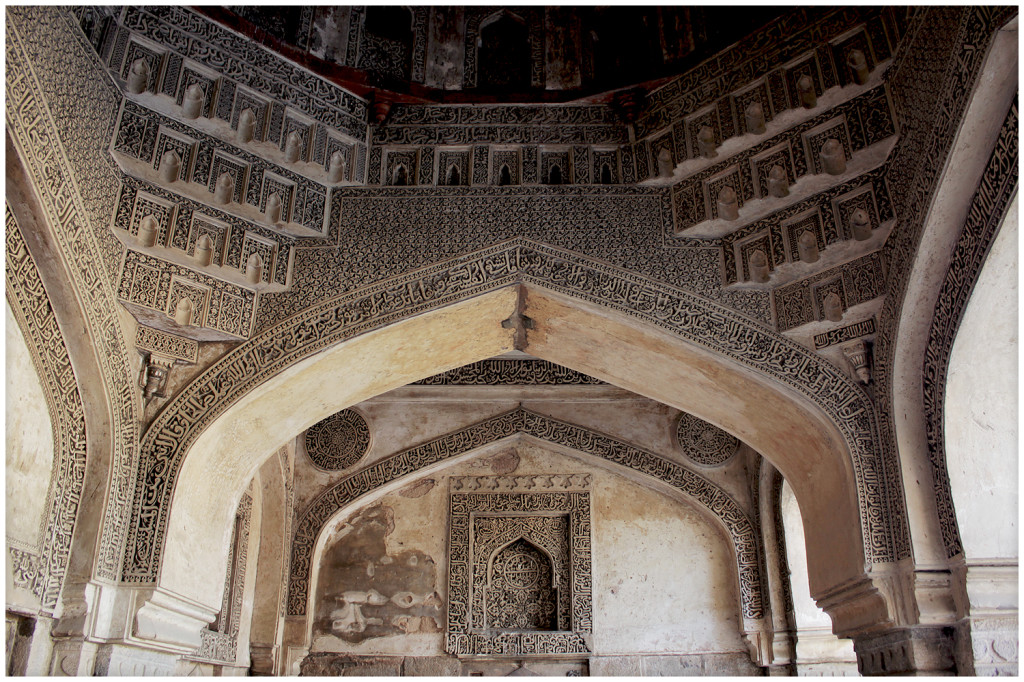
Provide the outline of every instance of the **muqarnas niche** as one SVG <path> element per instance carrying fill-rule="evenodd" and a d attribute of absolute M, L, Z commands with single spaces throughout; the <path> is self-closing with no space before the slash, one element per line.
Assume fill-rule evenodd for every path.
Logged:
<path fill-rule="evenodd" d="M 321 565 L 313 636 L 332 636 L 354 644 L 373 638 L 414 633 L 440 633 L 441 599 L 436 590 L 436 565 L 431 557 L 418 550 L 406 550 L 389 555 L 385 539 L 394 529 L 394 510 L 384 505 L 374 505 L 353 516 L 338 530 L 341 536 L 325 552 Z"/>

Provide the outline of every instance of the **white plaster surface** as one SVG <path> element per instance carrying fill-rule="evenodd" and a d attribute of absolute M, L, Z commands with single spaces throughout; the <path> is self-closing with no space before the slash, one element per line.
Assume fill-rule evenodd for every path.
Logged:
<path fill-rule="evenodd" d="M 952 349 L 948 374 L 945 412 L 946 458 L 960 532 L 967 558 L 1017 558 L 1019 537 L 1018 420 L 1018 201 L 1015 197 L 984 265 L 967 307 Z"/>
<path fill-rule="evenodd" d="M 12 539 L 20 546 L 36 547 L 40 540 L 41 525 L 45 519 L 48 491 L 53 461 L 53 439 L 51 421 L 41 385 L 26 344 L 9 304 L 5 304 L 6 316 L 6 474 L 5 531 L 9 544 Z"/>
<path fill-rule="evenodd" d="M 722 531 L 687 504 L 642 487 L 617 474 L 534 443 L 518 442 L 464 461 L 427 477 L 435 483 L 426 493 L 414 498 L 403 496 L 412 483 L 379 499 L 394 511 L 394 530 L 386 537 L 389 554 L 416 549 L 434 558 L 440 596 L 447 598 L 447 557 L 448 476 L 493 475 L 484 462 L 494 454 L 515 451 L 521 460 L 513 475 L 549 473 L 588 473 L 592 475 L 592 562 L 594 601 L 594 654 L 602 654 L 746 652 L 740 632 L 738 587 L 732 550 Z M 443 633 L 418 633 L 375 638 L 353 645 L 331 636 L 318 636 L 312 642 L 311 651 L 334 651 L 359 654 L 442 655 Z M 328 525 L 333 536 L 356 511 L 351 508 Z"/>
<path fill-rule="evenodd" d="M 810 593 L 806 551 L 802 519 L 798 503 L 788 482 L 784 482 L 781 493 L 781 505 L 792 598 L 797 629 L 796 642 L 796 661 L 798 665 L 856 661 L 852 640 L 838 638 L 832 632 L 832 621 L 826 613 L 816 605 Z"/>
<path fill-rule="evenodd" d="M 783 482 L 781 502 L 788 563 L 791 574 L 791 587 L 796 618 L 798 628 L 831 627 L 831 620 L 815 603 L 811 596 L 808 581 L 807 561 L 802 516 L 796 499 L 788 482 Z"/>

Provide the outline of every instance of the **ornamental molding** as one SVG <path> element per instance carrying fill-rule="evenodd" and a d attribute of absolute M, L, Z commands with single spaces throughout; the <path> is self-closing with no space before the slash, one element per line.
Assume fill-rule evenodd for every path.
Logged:
<path fill-rule="evenodd" d="M 893 406 L 894 367 L 899 323 L 926 217 L 940 178 L 970 99 L 964 94 L 972 92 L 996 30 L 1016 13 L 1015 7 L 961 7 L 923 8 L 914 15 L 894 60 L 894 68 L 886 77 L 901 135 L 886 164 L 886 181 L 900 225 L 890 235 L 882 251 L 889 275 L 885 281 L 885 295 L 873 347 L 879 436 L 880 458 L 885 467 L 877 473 L 881 479 L 892 483 L 880 488 L 895 526 L 892 531 L 899 540 L 895 560 L 911 558 L 910 531 L 907 525 Z M 939 522 L 948 557 L 962 551 L 952 507 L 944 503 L 939 510 Z M 945 497 L 940 488 L 949 477 L 943 472 L 935 478 L 940 489 L 937 500 Z M 925 368 L 926 376 L 933 370 Z"/>
<path fill-rule="evenodd" d="M 543 360 L 487 359 L 438 374 L 413 383 L 413 385 L 438 386 L 491 385 L 514 385 L 518 386 L 553 385 L 607 385 L 603 381 L 557 364 Z"/>
<path fill-rule="evenodd" d="M 765 613 L 759 556 L 759 541 L 752 522 L 739 505 L 723 490 L 687 467 L 607 435 L 520 408 L 485 420 L 392 455 L 346 477 L 316 497 L 298 518 L 292 544 L 288 592 L 288 615 L 306 616 L 315 546 L 322 530 L 339 511 L 380 487 L 435 464 L 452 459 L 494 442 L 519 435 L 530 437 L 603 459 L 652 477 L 676 489 L 716 518 L 730 536 L 738 569 L 741 612 L 745 621 L 762 619 Z M 451 484 L 453 491 L 461 493 L 463 486 L 495 487 L 497 494 L 519 494 L 510 491 L 525 489 L 527 477 L 514 476 L 483 483 L 479 477 L 456 477 Z M 561 476 L 576 491 L 585 491 L 590 484 L 583 476 Z"/>
<path fill-rule="evenodd" d="M 950 357 L 957 332 L 985 261 L 1018 187 L 1018 104 L 1015 98 L 1005 118 L 994 149 L 971 202 L 967 217 L 942 284 L 929 332 L 923 367 L 924 412 L 927 417 L 926 435 L 935 484 L 936 501 L 940 517 L 943 542 L 949 559 L 963 552 L 955 510 L 945 451 L 945 395 Z"/>
<path fill-rule="evenodd" d="M 112 437 L 111 479 L 95 570 L 98 577 L 113 580 L 119 579 L 138 442 L 138 393 L 135 370 L 131 365 L 128 341 L 124 337 L 112 282 L 124 250 L 109 228 L 117 193 L 116 171 L 106 150 L 114 126 L 119 96 L 71 15 L 55 7 L 11 7 L 7 14 L 6 65 L 7 123 L 9 135 L 17 150 L 58 248 L 68 266 L 67 271 L 85 317 L 89 335 L 94 341 L 99 369 L 105 385 Z"/>

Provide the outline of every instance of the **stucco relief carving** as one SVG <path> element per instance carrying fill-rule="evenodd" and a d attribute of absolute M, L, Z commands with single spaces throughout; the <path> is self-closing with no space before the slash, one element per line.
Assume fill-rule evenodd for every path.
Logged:
<path fill-rule="evenodd" d="M 548 492 L 450 492 L 448 605 L 446 650 L 455 655 L 512 655 L 588 653 L 589 649 L 582 636 L 592 630 L 592 615 L 590 535 L 590 499 L 586 483 L 577 483 L 572 491 Z M 478 488 L 497 490 L 509 487 L 497 481 L 478 483 Z"/>
<path fill-rule="evenodd" d="M 31 355 L 43 392 L 53 434 L 38 433 L 39 438 L 52 438 L 54 457 L 48 486 L 46 515 L 39 539 L 39 555 L 10 546 L 15 585 L 25 587 L 39 597 L 43 610 L 52 610 L 57 604 L 67 567 L 84 483 L 87 445 L 84 406 L 64 339 L 34 260 L 28 250 L 16 219 L 9 206 L 5 204 L 6 250 L 6 297 Z"/>
<path fill-rule="evenodd" d="M 962 93 L 969 92 L 979 73 L 995 29 L 1013 16 L 1012 7 L 932 9 L 915 14 L 894 61 L 898 66 L 888 79 L 894 109 L 901 126 L 900 138 L 886 167 L 886 180 L 894 200 L 894 210 L 900 217 L 900 229 L 893 232 L 883 249 L 889 273 L 884 304 L 878 316 L 878 331 L 874 344 L 876 392 L 879 414 L 886 416 L 878 422 L 885 480 L 900 481 L 892 406 L 893 373 L 897 330 L 914 258 L 923 230 L 926 213 L 968 102 Z M 954 514 L 950 504 L 939 502 L 940 526 L 948 557 L 963 551 Z M 897 530 L 900 540 L 896 560 L 911 556 L 908 529 Z M 894 509 L 904 506 L 901 487 L 890 485 L 890 503 Z M 939 500 L 951 498 L 941 488 L 948 479 L 944 473 L 935 480 L 940 487 Z M 923 150 L 928 150 L 929 163 L 917 163 Z M 905 171 L 910 167 L 917 169 L 913 174 Z"/>
<path fill-rule="evenodd" d="M 584 374 L 556 364 L 541 360 L 522 360 L 488 359 L 458 368 L 415 382 L 416 385 L 600 385 L 604 382 Z"/>
<path fill-rule="evenodd" d="M 522 434 L 590 454 L 655 477 L 677 489 L 705 508 L 721 522 L 731 536 L 737 560 L 742 614 L 744 619 L 755 620 L 764 616 L 757 537 L 749 518 L 729 495 L 693 471 L 659 456 L 597 432 L 518 408 L 391 456 L 346 477 L 314 499 L 298 519 L 293 539 L 288 594 L 288 614 L 306 615 L 313 548 L 323 527 L 338 510 L 383 485 L 425 467 L 457 456 L 498 440 Z M 545 477 L 525 476 L 502 476 L 491 480 L 487 477 L 456 477 L 451 482 L 453 492 L 479 492 L 481 488 L 508 494 L 554 490 L 556 483 L 561 491 L 586 490 L 590 480 L 584 476 Z"/>
<path fill-rule="evenodd" d="M 948 557 L 962 552 L 946 463 L 945 450 L 944 402 L 949 359 L 957 331 L 986 256 L 1006 213 L 1010 201 L 1017 191 L 1018 179 L 1015 170 L 1018 164 L 1018 105 L 1015 99 L 1003 123 L 996 145 L 968 211 L 967 218 L 942 286 L 930 329 L 923 370 L 924 384 L 924 409 L 928 419 L 926 427 L 930 461 L 933 467 L 943 540 Z"/>
<path fill-rule="evenodd" d="M 710 467 L 721 465 L 730 460 L 735 454 L 739 447 L 739 440 L 718 428 L 686 413 L 682 413 L 678 419 L 676 427 L 676 438 L 686 457 L 698 465 Z"/>
<path fill-rule="evenodd" d="M 349 468 L 356 464 L 369 450 L 371 439 L 370 430 L 364 418 L 355 410 L 347 409 L 322 420 L 308 429 L 305 435 L 305 444 L 306 452 L 313 464 L 322 469 L 330 471 L 336 471 Z"/>
<path fill-rule="evenodd" d="M 233 399 L 296 361 L 341 340 L 413 314 L 519 281 L 543 286 L 612 310 L 620 311 L 769 374 L 808 396 L 830 414 L 849 444 L 860 486 L 862 520 L 870 561 L 883 561 L 893 553 L 886 515 L 868 511 L 888 507 L 881 498 L 888 493 L 874 485 L 881 464 L 875 459 L 873 411 L 865 393 L 842 372 L 798 345 L 769 334 L 741 317 L 676 289 L 530 242 L 515 241 L 314 306 L 285 324 L 271 329 L 234 351 L 176 396 L 147 433 L 136 504 L 159 509 L 173 488 L 173 479 L 181 457 L 196 437 Z M 131 543 L 132 580 L 148 580 L 161 549 L 166 512 L 136 515 L 139 525 Z"/>
<path fill-rule="evenodd" d="M 56 239 L 69 264 L 69 271 L 98 350 L 96 355 L 110 401 L 113 439 L 112 485 L 109 492 L 97 565 L 99 577 L 118 579 L 130 496 L 132 463 L 137 454 L 137 401 L 136 372 L 129 362 L 129 348 L 122 336 L 111 279 L 124 250 L 108 226 L 116 198 L 116 181 L 111 161 L 103 150 L 112 133 L 117 107 L 116 93 L 96 61 L 89 43 L 77 27 L 73 17 L 56 8 L 12 8 L 8 14 L 6 51 L 7 65 L 8 129 L 36 186 L 42 189 L 38 195 Z"/>
<path fill-rule="evenodd" d="M 863 395 L 843 385 L 832 377 L 830 369 L 826 368 L 822 371 L 813 361 L 808 362 L 800 353 L 790 354 L 788 347 L 784 344 L 780 347 L 778 343 L 766 335 L 760 336 L 757 330 L 750 332 L 745 324 L 737 324 L 728 333 L 738 339 L 749 333 L 756 335 L 757 343 L 746 344 L 747 339 L 737 342 L 739 346 L 747 345 L 739 353 L 750 358 L 750 363 L 754 364 L 754 356 L 758 356 L 757 362 L 762 362 L 768 357 L 767 365 L 773 374 L 787 376 L 786 381 L 807 388 L 806 393 L 823 402 L 838 420 L 844 424 L 843 429 L 848 439 L 856 443 L 855 452 L 870 453 L 876 451 L 873 447 L 874 431 L 872 409 Z M 943 11 L 951 42 L 961 41 L 955 44 L 970 44 L 980 48 L 972 52 L 964 61 L 957 64 L 955 72 L 948 76 L 932 77 L 928 68 L 920 69 L 921 76 L 913 76 L 921 81 L 907 86 L 907 70 L 893 76 L 894 90 L 897 94 L 894 98 L 897 110 L 910 121 L 909 132 L 913 141 L 907 145 L 908 150 L 924 148 L 924 143 L 931 140 L 941 149 L 943 144 L 948 145 L 948 140 L 940 136 L 947 134 L 936 128 L 938 138 L 934 140 L 930 137 L 932 128 L 922 129 L 922 121 L 928 119 L 927 125 L 931 126 L 931 108 L 923 105 L 911 106 L 915 89 L 941 91 L 941 95 L 951 101 L 952 89 L 967 87 L 974 78 L 974 71 L 981 59 L 975 52 L 982 54 L 987 34 L 1000 15 L 999 11 L 977 10 L 962 11 L 958 10 Z M 874 560 L 887 560 L 909 555 L 909 545 L 906 541 L 906 530 L 903 524 L 902 500 L 899 492 L 890 490 L 888 486 L 878 486 L 878 480 L 898 481 L 898 469 L 895 465 L 895 454 L 889 449 L 880 457 L 864 454 L 864 461 L 868 462 L 866 470 L 858 464 L 858 473 L 861 483 L 862 509 L 882 509 L 883 522 L 867 520 L 867 512 L 863 510 L 865 527 L 871 531 L 865 534 L 869 538 L 870 552 Z M 174 410 L 192 411 L 195 405 L 185 408 L 183 401 L 171 405 L 163 425 L 171 424 L 183 427 L 181 431 L 170 429 L 162 432 L 156 429 L 151 435 L 147 445 L 152 446 L 157 442 L 157 434 L 169 435 L 169 440 L 160 440 L 159 448 L 147 447 L 142 456 L 142 465 L 150 474 L 158 467 L 168 466 L 171 473 L 171 480 L 155 484 L 155 477 L 146 478 L 147 474 L 140 476 L 140 500 L 144 488 L 147 496 L 154 491 L 157 502 L 147 510 L 159 518 L 165 514 L 174 477 L 181 457 L 196 434 L 215 417 L 218 408 L 214 408 L 208 413 L 202 408 L 183 419 Z M 242 378 L 251 370 L 262 379 L 283 367 L 296 358 L 304 356 L 309 350 L 305 348 L 280 363 L 275 355 L 277 351 L 268 337 L 255 353 L 256 345 L 246 345 L 241 353 L 231 356 L 224 366 L 219 366 L 206 378 L 200 379 L 197 385 L 203 388 L 191 391 L 190 398 L 201 397 L 216 400 L 223 398 L 231 400 L 259 382 L 248 383 Z M 57 30 L 53 30 L 55 13 L 40 12 L 44 20 L 40 29 L 28 26 L 28 22 L 20 23 L 17 17 L 25 15 L 25 10 L 13 10 L 14 27 L 8 29 L 14 39 L 9 38 L 8 47 L 9 63 L 17 78 L 8 81 L 8 94 L 12 101 L 18 101 L 19 107 L 24 103 L 21 98 L 26 92 L 39 94 L 41 90 L 30 71 L 25 68 L 24 44 L 30 43 L 36 54 L 42 53 L 38 46 L 45 41 L 52 41 L 55 34 L 62 46 L 69 48 L 62 53 L 81 60 L 80 46 L 63 44 L 66 39 L 57 21 Z M 452 280 L 443 280 L 439 278 L 432 281 L 446 290 L 442 293 L 432 291 L 417 299 L 415 294 L 400 294 L 396 290 L 374 298 L 371 293 L 364 300 L 371 303 L 379 303 L 383 306 L 367 317 L 357 320 L 350 326 L 347 321 L 341 325 L 345 330 L 343 334 L 333 334 L 339 328 L 332 328 L 331 323 L 320 323 L 311 321 L 314 316 L 328 314 L 329 306 L 320 308 L 314 313 L 303 316 L 303 331 L 311 331 L 316 337 L 322 333 L 334 340 L 359 332 L 359 326 L 366 330 L 375 324 L 384 324 L 388 314 L 394 313 L 397 306 L 405 309 L 391 318 L 396 319 L 414 309 L 422 310 L 436 302 L 440 303 L 452 290 L 446 288 Z M 124 561 L 130 567 L 137 579 L 145 581 L 155 576 L 158 563 L 159 546 L 162 542 L 162 530 L 159 526 L 165 521 L 157 520 L 153 528 L 143 529 L 141 542 L 133 546 L 142 549 Z M 55 127 L 49 125 L 46 111 L 39 107 L 37 102 L 28 101 L 27 107 L 9 111 L 8 118 L 13 128 L 17 127 L 16 139 L 28 139 L 31 135 L 27 130 L 39 127 L 49 130 L 49 139 L 56 138 Z M 650 298 L 643 294 L 641 303 L 632 303 L 614 296 L 612 305 L 659 324 L 665 324 L 658 317 L 666 315 L 666 307 L 650 301 L 664 293 L 655 287 Z M 526 268 L 517 270 L 518 266 L 502 270 L 499 262 L 500 275 L 496 277 L 488 274 L 488 284 L 475 289 L 479 292 L 488 286 L 498 286 L 502 277 L 508 277 L 510 281 L 517 277 L 536 277 L 536 281 L 546 284 L 559 281 L 558 286 L 563 286 L 564 280 L 572 278 L 552 273 L 552 269 L 536 274 Z M 106 349 L 112 352 L 100 354 L 107 370 L 113 367 L 113 376 L 117 373 L 118 358 L 125 354 L 117 354 L 118 336 L 112 324 L 101 328 L 102 322 L 95 322 L 94 327 L 111 333 L 105 334 L 96 334 L 96 338 L 113 339 Z M 115 477 L 121 487 L 114 490 L 114 498 L 110 507 L 113 514 L 124 514 L 126 499 L 125 477 L 126 467 L 117 465 Z M 926 197 L 930 194 L 929 177 L 918 178 L 922 184 L 911 192 L 900 192 L 910 204 L 927 205 Z M 118 383 L 119 379 L 111 380 L 115 384 L 109 392 L 127 405 L 131 392 L 125 386 L 131 387 L 134 382 L 134 373 L 129 373 L 126 382 Z M 98 235 L 101 249 L 108 251 L 111 258 L 98 258 L 92 261 L 90 267 L 95 268 L 95 263 L 104 260 L 115 263 L 119 260 L 120 246 Z M 111 553 L 120 553 L 120 544 L 116 537 L 113 542 L 107 542 L 104 536 L 104 571 L 109 575 L 116 572 L 111 563 Z M 917 239 L 912 236 L 909 243 L 902 241 L 902 237 L 894 238 L 886 252 L 905 259 L 907 253 L 912 253 L 913 249 L 903 247 Z M 927 58 L 946 65 L 947 48 L 934 47 L 921 51 Z M 133 421 L 128 413 L 114 417 L 120 425 L 117 430 L 120 437 L 126 435 L 130 437 Z M 74 212 L 80 209 L 71 202 L 50 208 L 54 216 L 67 216 L 66 211 Z M 596 296 L 592 282 L 571 282 L 568 291 L 584 291 Z M 57 182 L 53 184 L 54 196 L 62 197 L 60 183 L 72 188 L 75 184 L 70 182 L 71 173 Z M 682 281 L 685 277 L 685 268 L 669 269 L 664 279 Z M 63 116 L 61 112 L 72 108 L 67 102 L 54 101 L 49 103 L 51 111 L 56 111 L 58 117 Z M 898 311 L 898 303 L 886 303 L 891 306 L 880 318 L 880 327 L 884 327 L 883 319 L 892 319 L 893 310 Z M 67 153 L 73 157 L 72 162 L 84 167 L 89 164 L 82 162 L 82 151 L 73 149 Z M 605 284 L 629 282 L 631 278 L 624 276 L 619 270 L 614 277 L 605 280 Z M 591 277 L 602 279 L 606 273 L 601 273 L 599 268 L 590 268 L 581 280 Z M 952 120 L 957 120 L 954 115 L 942 112 L 940 123 L 948 128 L 956 128 L 945 124 Z M 182 26 L 189 24 L 188 13 L 172 13 Z M 893 183 L 910 183 L 912 179 L 900 178 L 898 173 L 891 173 Z M 33 119 L 34 111 L 40 111 L 44 123 L 41 127 Z M 892 424 L 884 424 L 885 440 L 890 438 Z M 728 348 L 730 353 L 735 352 L 735 344 L 725 342 L 721 347 Z M 934 96 L 922 96 L 921 102 L 931 103 Z M 44 81 L 53 81 L 54 75 L 44 75 L 40 78 Z M 103 192 L 99 187 L 88 188 L 87 193 Z M 461 289 L 459 295 L 469 295 L 470 286 Z M 833 398 L 828 391 L 838 385 L 839 389 Z M 113 529 L 122 522 L 112 519 L 109 525 Z M 565 259 L 569 268 L 577 266 L 571 259 Z M 95 214 L 95 209 L 91 207 L 84 210 L 81 215 L 91 212 Z M 567 243 L 564 248 L 579 248 L 577 244 Z M 902 292 L 898 283 L 889 291 Z M 750 309 L 764 310 L 751 301 Z M 706 263 L 702 262 L 696 269 L 704 272 Z M 89 304 L 89 310 L 101 310 L 101 307 Z M 18 31 L 27 32 L 28 39 L 19 36 Z M 293 335 L 297 332 L 293 327 L 284 336 Z M 878 348 L 885 349 L 887 341 L 883 339 Z M 799 379 L 793 378 L 799 373 L 805 373 L 805 378 Z M 887 398 L 883 396 L 882 408 L 885 412 Z M 60 144 L 48 144 L 54 149 L 60 150 Z M 233 366 L 229 373 L 221 373 L 228 366 Z M 665 102 L 656 102 L 652 112 Z M 81 70 L 87 74 L 92 67 L 87 66 Z M 110 132 L 109 128 L 100 127 L 100 132 Z M 315 261 L 310 261 L 312 270 L 316 270 Z M 382 293 L 386 287 L 379 287 L 376 293 Z M 54 65 L 49 65 L 44 68 L 54 71 Z M 898 273 L 906 268 L 893 267 Z M 78 180 L 81 185 L 84 175 L 80 174 Z M 317 270 L 318 275 L 331 270 Z M 774 92 L 774 88 L 769 88 L 769 97 Z M 722 300 L 735 300 L 724 295 Z M 630 263 L 621 263 L 625 267 L 632 267 Z M 955 543 L 947 542 L 947 546 L 955 547 Z M 120 557 L 115 555 L 113 562 L 119 561 Z M 210 29 L 199 27 L 195 29 L 205 31 Z M 516 251 L 517 257 L 526 251 Z M 401 303 L 395 305 L 393 301 L 401 299 Z M 900 162 L 906 161 L 907 156 L 902 156 Z M 683 86 L 673 85 L 679 95 L 678 88 Z M 861 462 L 859 453 L 854 459 Z M 94 177 L 97 171 L 92 171 L 90 177 Z M 37 172 L 38 177 L 43 178 L 43 173 Z M 716 284 L 707 290 L 713 292 Z M 363 324 L 372 318 L 372 324 Z M 891 321 L 888 333 L 892 335 Z M 369 282 L 363 282 L 361 286 L 368 286 Z M 40 181 L 40 186 L 46 185 L 45 181 Z M 103 164 L 99 163 L 95 167 L 102 168 Z M 632 279 L 633 285 L 640 280 Z M 556 252 L 551 249 L 547 255 Z M 878 527 L 885 529 L 878 533 Z M 43 166 L 36 165 L 37 171 Z M 700 287 L 705 285 L 702 278 Z M 90 276 L 83 273 L 82 278 Z M 266 319 L 275 319 L 273 315 Z M 45 87 L 52 89 L 52 84 Z M 926 130 L 923 134 L 918 129 Z M 83 264 L 86 259 L 79 259 Z M 279 307 L 275 312 L 282 312 Z M 895 163 L 888 168 L 896 167 Z M 515 245 L 520 247 L 524 242 Z M 22 112 L 30 112 L 27 116 Z M 77 225 L 72 229 L 80 229 Z M 678 304 L 679 298 L 673 302 Z M 950 111 L 956 110 L 955 105 Z M 156 30 L 150 27 L 146 30 Z M 97 87 L 101 92 L 103 87 Z M 432 274 L 437 274 L 436 268 Z"/>

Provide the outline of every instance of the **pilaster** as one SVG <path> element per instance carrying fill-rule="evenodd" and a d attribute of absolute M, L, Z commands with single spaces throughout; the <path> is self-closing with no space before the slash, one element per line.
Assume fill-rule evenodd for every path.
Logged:
<path fill-rule="evenodd" d="M 953 653 L 953 629 L 921 626 L 896 629 L 858 636 L 854 640 L 858 669 L 861 675 L 890 675 L 935 676 L 954 675 L 956 671 Z"/>

